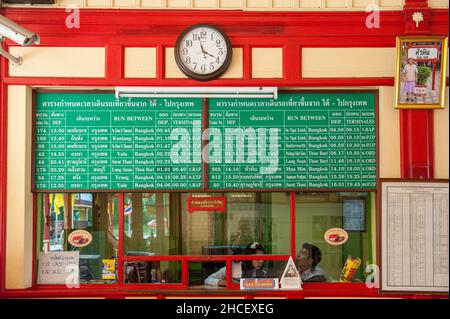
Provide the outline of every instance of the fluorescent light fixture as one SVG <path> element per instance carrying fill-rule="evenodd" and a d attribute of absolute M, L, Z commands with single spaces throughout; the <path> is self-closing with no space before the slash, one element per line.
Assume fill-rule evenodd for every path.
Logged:
<path fill-rule="evenodd" d="M 277 87 L 117 87 L 115 92 L 116 98 L 128 97 L 149 98 L 264 98 L 277 99 L 278 95 Z"/>

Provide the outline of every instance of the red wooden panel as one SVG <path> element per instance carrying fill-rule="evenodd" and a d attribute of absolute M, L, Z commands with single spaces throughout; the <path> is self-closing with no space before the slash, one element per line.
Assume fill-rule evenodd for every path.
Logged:
<path fill-rule="evenodd" d="M 401 177 L 411 179 L 434 178 L 434 155 L 433 110 L 414 110 L 400 110 L 400 115 L 401 171 Z"/>

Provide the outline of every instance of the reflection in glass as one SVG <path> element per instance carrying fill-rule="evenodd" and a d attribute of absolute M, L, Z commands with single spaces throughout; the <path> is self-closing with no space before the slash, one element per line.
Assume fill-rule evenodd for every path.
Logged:
<path fill-rule="evenodd" d="M 158 284 L 181 283 L 181 262 L 177 261 L 133 261 L 124 263 L 124 282 L 130 284 Z"/>
<path fill-rule="evenodd" d="M 290 249 L 290 205 L 288 193 L 231 193 L 215 194 L 181 194 L 181 206 L 183 226 L 183 253 L 187 255 L 233 255 L 241 254 L 248 243 L 256 241 L 263 243 L 267 254 L 288 254 Z M 226 211 L 196 211 L 189 213 L 186 206 L 188 196 L 201 197 L 225 196 L 226 202 Z"/>
<path fill-rule="evenodd" d="M 80 251 L 79 263 L 80 283 L 113 283 L 116 279 L 103 279 L 102 274 L 103 263 L 104 259 L 116 259 L 118 251 L 118 195 L 103 193 L 92 194 L 88 193 L 51 193 L 47 194 L 37 194 L 38 227 L 37 232 L 37 257 L 41 251 L 55 252 L 60 251 Z M 92 242 L 84 247 L 73 246 L 68 240 L 69 235 L 75 230 L 84 230 L 92 234 Z"/>
<path fill-rule="evenodd" d="M 358 257 L 363 261 L 362 265 L 371 263 L 370 258 L 371 241 L 370 228 L 365 225 L 358 227 L 363 231 L 348 231 L 349 239 L 345 244 L 336 246 L 326 243 L 324 239 L 325 232 L 332 228 L 343 228 L 343 219 L 347 214 L 344 210 L 344 202 L 354 198 L 367 204 L 359 206 L 364 208 L 358 213 L 364 215 L 360 220 L 367 222 L 371 218 L 366 218 L 370 213 L 370 193 L 337 193 L 333 192 L 313 193 L 305 193 L 296 194 L 296 230 L 297 234 L 296 245 L 298 253 L 296 262 L 300 269 L 303 281 L 324 281 L 320 275 L 326 276 L 326 281 L 337 282 L 342 269 L 348 256 Z M 360 267 L 353 281 L 364 281 L 363 267 Z"/>
<path fill-rule="evenodd" d="M 204 255 L 222 255 L 241 254 L 249 242 L 258 241 L 265 244 L 267 254 L 288 254 L 290 250 L 290 208 L 289 193 L 216 193 L 212 194 L 188 193 L 126 193 L 124 201 L 124 253 L 129 256 Z M 187 206 L 188 199 L 192 197 L 216 197 L 224 196 L 226 200 L 226 211 L 197 211 L 189 212 Z"/>
<path fill-rule="evenodd" d="M 139 256 L 170 255 L 175 255 L 179 254 L 179 239 L 178 230 L 179 224 L 177 220 L 179 217 L 178 203 L 177 197 L 167 193 L 130 193 L 125 194 L 124 205 L 124 247 L 126 255 Z"/>
<path fill-rule="evenodd" d="M 280 279 L 283 273 L 287 263 L 287 260 L 240 260 L 232 262 L 232 282 L 235 284 L 239 284 L 241 278 L 276 278 Z M 189 263 L 189 284 L 191 287 L 206 288 L 220 288 L 226 287 L 226 268 L 224 260 L 223 262 L 193 262 Z"/>

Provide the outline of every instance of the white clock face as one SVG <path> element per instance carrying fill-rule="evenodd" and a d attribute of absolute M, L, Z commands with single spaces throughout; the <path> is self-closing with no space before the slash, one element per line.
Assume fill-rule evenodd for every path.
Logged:
<path fill-rule="evenodd" d="M 188 31 L 179 41 L 178 54 L 179 60 L 187 71 L 201 75 L 208 75 L 218 71 L 226 62 L 228 53 L 227 41 L 221 33 L 215 29 L 207 26 L 199 26 Z"/>

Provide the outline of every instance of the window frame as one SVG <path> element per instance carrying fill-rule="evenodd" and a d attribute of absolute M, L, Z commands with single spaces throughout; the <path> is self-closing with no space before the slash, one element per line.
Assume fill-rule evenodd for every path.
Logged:
<path fill-rule="evenodd" d="M 374 208 L 376 223 L 376 240 L 371 246 L 375 245 L 375 251 L 371 250 L 372 259 L 376 259 L 379 266 L 380 234 L 379 230 L 378 187 L 380 179 L 379 158 L 379 89 L 329 89 L 325 90 L 313 89 L 299 90 L 280 89 L 279 93 L 374 93 L 375 131 L 376 186 L 369 189 L 351 188 L 329 189 L 214 189 L 178 190 L 150 190 L 154 193 L 179 193 L 183 192 L 198 193 L 253 192 L 281 192 L 290 193 L 290 255 L 276 255 L 256 256 L 252 255 L 178 256 L 124 256 L 123 239 L 124 217 L 123 211 L 125 194 L 133 192 L 149 192 L 149 190 L 111 190 L 89 191 L 89 193 L 102 192 L 114 193 L 119 195 L 119 204 L 121 213 L 119 216 L 118 281 L 113 284 L 80 284 L 81 290 L 88 292 L 103 288 L 116 288 L 122 290 L 130 290 L 142 291 L 147 289 L 170 294 L 170 290 L 183 291 L 189 291 L 188 278 L 189 261 L 225 261 L 227 268 L 227 283 L 232 285 L 217 290 L 217 295 L 229 291 L 240 291 L 238 285 L 232 283 L 231 264 L 232 260 L 250 260 L 254 259 L 273 260 L 286 260 L 291 256 L 294 260 L 297 254 L 296 241 L 296 193 L 312 191 L 319 192 L 357 192 L 361 191 L 374 193 L 376 200 L 371 204 Z M 140 261 L 138 260 L 155 261 L 182 261 L 182 284 L 123 284 L 123 266 L 125 261 Z M 326 282 L 324 283 L 302 283 L 304 288 L 310 290 L 313 295 L 324 296 L 334 295 L 339 296 L 379 296 L 379 289 L 368 289 L 364 283 L 336 283 Z M 62 288 L 64 292 L 70 289 L 62 285 L 37 285 L 36 281 L 37 265 L 36 251 L 37 207 L 37 193 L 56 193 L 52 191 L 35 191 L 34 186 L 34 165 L 32 165 L 33 219 L 33 252 L 32 289 L 49 289 Z M 209 128 L 209 99 L 204 98 L 202 104 L 202 130 Z M 35 128 L 36 102 L 32 104 L 32 132 L 33 136 L 32 151 L 33 162 L 34 164 L 35 142 L 34 136 Z M 52 91 L 43 89 L 37 92 L 67 92 L 92 93 L 92 90 L 67 91 L 63 90 Z M 78 191 L 72 191 L 58 190 L 62 193 L 86 193 L 86 190 Z M 203 163 L 203 172 L 210 172 L 208 163 Z M 276 291 L 257 292 L 267 295 L 277 295 Z M 209 182 L 209 174 L 204 174 L 202 182 Z M 284 291 L 281 293 L 298 295 L 301 291 L 288 292 Z M 133 295 L 128 292 L 121 292 L 120 295 Z M 203 141 L 202 148 L 206 145 L 208 141 Z M 248 290 L 242 293 L 249 294 Z M 113 91 L 103 91 L 111 93 Z M 103 295 L 107 293 L 99 293 Z"/>
<path fill-rule="evenodd" d="M 297 233 L 296 224 L 297 204 L 296 197 L 298 192 L 289 192 L 290 216 L 290 254 L 258 255 L 185 255 L 161 256 L 124 256 L 124 202 L 126 195 L 131 192 L 123 191 L 125 192 L 113 192 L 118 196 L 119 208 L 119 230 L 117 263 L 118 267 L 117 272 L 118 274 L 116 283 L 96 283 L 92 284 L 84 283 L 80 283 L 80 289 L 83 291 L 92 291 L 100 289 L 111 288 L 122 290 L 126 290 L 141 291 L 146 290 L 159 291 L 187 291 L 192 290 L 189 284 L 189 262 L 225 262 L 226 266 L 226 273 L 227 287 L 222 287 L 213 291 L 219 293 L 229 291 L 240 291 L 239 284 L 233 283 L 232 278 L 232 262 L 236 261 L 253 260 L 288 260 L 290 256 L 295 260 L 297 253 L 296 241 Z M 131 261 L 177 261 L 181 263 L 181 283 L 124 283 L 124 264 Z M 37 284 L 37 267 L 38 263 L 37 252 L 38 248 L 37 227 L 38 224 L 37 199 L 38 194 L 49 195 L 45 193 L 33 193 L 33 217 L 34 221 L 33 242 L 33 259 L 32 288 L 48 290 L 61 289 L 65 291 L 71 290 L 64 285 Z M 348 289 L 362 289 L 365 284 L 359 283 L 341 283 L 326 282 L 322 283 L 303 283 L 303 287 L 321 290 L 338 289 L 343 285 Z M 375 244 L 378 252 L 378 235 Z M 72 194 L 78 192 L 60 192 L 67 194 Z M 274 293 L 274 291 L 268 290 L 263 293 Z M 153 191 L 163 193 L 167 191 Z M 369 242 L 373 245 L 371 238 Z M 375 202 L 369 205 L 375 205 Z M 299 293 L 300 290 L 294 292 Z"/>

